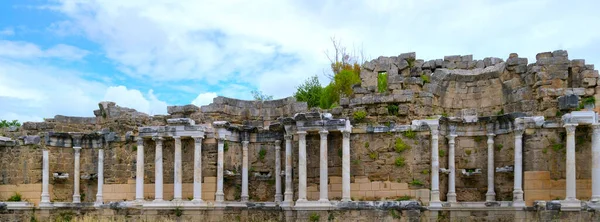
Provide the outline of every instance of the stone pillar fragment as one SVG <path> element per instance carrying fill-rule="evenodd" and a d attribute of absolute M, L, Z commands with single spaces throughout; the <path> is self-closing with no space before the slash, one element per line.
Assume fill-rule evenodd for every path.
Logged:
<path fill-rule="evenodd" d="M 140 202 L 144 200 L 144 150 L 143 139 L 142 137 L 138 137 L 137 142 L 137 149 L 136 170 L 136 195 L 135 197 L 136 201 Z"/>
<path fill-rule="evenodd" d="M 154 140 L 156 145 L 155 148 L 155 199 L 154 201 L 158 202 L 163 201 L 163 178 L 164 180 L 163 173 L 163 138 L 161 137 L 154 137 L 153 140 Z"/>
<path fill-rule="evenodd" d="M 242 182 L 241 201 L 246 203 L 249 199 L 248 188 L 248 175 L 248 166 L 248 149 L 249 141 L 242 141 Z"/>
<path fill-rule="evenodd" d="M 103 193 L 104 173 L 104 150 L 105 149 L 101 148 L 98 151 L 98 159 L 97 180 L 97 192 L 95 205 L 99 205 L 103 204 Z"/>
<path fill-rule="evenodd" d="M 523 174 L 522 165 L 522 144 L 523 144 L 522 140 L 524 129 L 521 127 L 517 127 L 514 131 L 515 140 L 514 167 L 514 177 L 513 200 L 513 207 L 524 207 L 525 205 L 523 194 L 522 183 Z"/>
<path fill-rule="evenodd" d="M 577 124 L 564 124 L 566 132 L 566 192 L 566 196 L 565 200 L 561 204 L 561 210 L 573 211 L 577 211 L 581 209 L 580 201 L 576 197 L 576 172 L 575 139 L 575 133 Z"/>
<path fill-rule="evenodd" d="M 306 141 L 306 136 L 307 132 L 305 131 L 298 131 L 297 133 L 299 137 L 299 150 L 298 161 L 299 165 L 298 170 L 299 175 L 298 179 L 299 183 L 298 188 L 298 198 L 297 202 L 306 202 L 307 200 L 307 164 Z"/>
<path fill-rule="evenodd" d="M 224 200 L 223 180 L 224 154 L 224 145 L 225 139 L 223 138 L 218 138 L 218 147 L 217 168 L 217 189 L 215 195 L 215 201 L 218 202 L 223 202 Z"/>
<path fill-rule="evenodd" d="M 174 136 L 175 144 L 174 168 L 174 190 L 173 201 L 181 201 L 182 199 L 182 150 L 181 137 L 179 136 Z"/>
<path fill-rule="evenodd" d="M 320 136 L 320 197 L 319 201 L 322 202 L 329 202 L 328 197 L 328 169 L 327 144 L 327 136 L 329 132 L 327 130 L 323 130 L 319 132 Z"/>
<path fill-rule="evenodd" d="M 458 136 L 454 134 L 451 134 L 447 136 L 449 142 L 448 163 L 449 172 L 448 177 L 448 186 L 447 201 L 450 202 L 457 202 L 457 198 L 455 187 L 456 172 L 455 171 L 455 138 Z"/>
<path fill-rule="evenodd" d="M 284 136 L 285 140 L 285 152 L 286 156 L 285 161 L 285 174 L 286 180 L 285 178 L 285 183 L 284 202 L 290 205 L 293 200 L 293 195 L 292 174 L 292 135 L 286 135 Z"/>
<path fill-rule="evenodd" d="M 79 189 L 80 191 L 80 153 L 81 147 L 73 147 L 74 151 L 74 176 L 73 174 L 74 183 L 73 190 L 74 188 L 73 195 L 73 203 L 81 203 L 80 194 Z"/>
<path fill-rule="evenodd" d="M 281 141 L 276 139 L 275 144 L 275 190 L 276 188 L 275 195 L 275 202 L 279 204 L 282 200 L 281 185 L 281 162 L 280 147 Z"/>
<path fill-rule="evenodd" d="M 592 135 L 592 193 L 591 202 L 600 202 L 600 124 L 597 123 L 592 125 L 593 132 Z"/>
<path fill-rule="evenodd" d="M 488 147 L 487 151 L 488 155 L 487 179 L 488 187 L 487 185 L 486 201 L 495 201 L 494 181 L 494 169 L 495 171 L 494 164 L 494 138 L 495 134 L 490 133 L 486 135 L 488 136 L 487 143 Z"/>
<path fill-rule="evenodd" d="M 350 180 L 350 136 L 351 132 L 349 131 L 342 131 L 343 138 L 342 143 L 342 200 L 340 201 L 351 201 Z"/>
<path fill-rule="evenodd" d="M 49 153 L 48 149 L 43 149 L 43 160 L 42 181 L 42 191 L 40 205 L 49 204 L 50 204 L 49 187 Z"/>
<path fill-rule="evenodd" d="M 194 171 L 193 194 L 193 202 L 203 202 L 202 197 L 202 142 L 203 138 L 201 137 L 195 136 L 194 138 L 193 136 L 194 142 Z"/>
<path fill-rule="evenodd" d="M 431 193 L 430 197 L 431 199 L 430 206 L 437 208 L 441 207 L 441 204 L 439 192 L 439 149 L 438 145 L 439 135 L 438 125 L 430 124 L 429 126 L 431 130 L 431 188 Z"/>

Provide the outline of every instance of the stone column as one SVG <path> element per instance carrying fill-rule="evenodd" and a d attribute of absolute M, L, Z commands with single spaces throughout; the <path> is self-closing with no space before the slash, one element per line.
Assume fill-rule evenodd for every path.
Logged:
<path fill-rule="evenodd" d="M 158 202 L 163 201 L 163 138 L 161 137 L 154 137 L 153 140 L 154 140 L 156 144 L 155 149 L 155 199 L 154 201 Z"/>
<path fill-rule="evenodd" d="M 138 137 L 137 142 L 137 150 L 136 171 L 136 201 L 140 202 L 144 200 L 144 150 L 143 139 L 142 137 Z"/>
<path fill-rule="evenodd" d="M 286 156 L 285 163 L 285 178 L 286 176 L 285 183 L 284 202 L 288 203 L 290 205 L 293 200 L 293 196 L 292 175 L 292 135 L 285 135 L 284 138 L 286 143 L 285 146 L 285 152 Z"/>
<path fill-rule="evenodd" d="M 486 201 L 495 201 L 494 181 L 494 169 L 495 171 L 494 162 L 494 138 L 495 134 L 491 133 L 488 133 L 487 136 L 488 137 L 487 141 L 488 149 L 487 148 L 488 157 L 487 182 L 488 184 L 486 196 Z"/>
<path fill-rule="evenodd" d="M 281 141 L 276 139 L 275 144 L 275 189 L 276 187 L 275 196 L 275 202 L 279 204 L 282 200 L 281 185 L 281 162 L 280 147 Z"/>
<path fill-rule="evenodd" d="M 193 194 L 193 200 L 191 201 L 198 202 L 202 202 L 202 147 L 202 143 L 203 137 L 195 136 L 193 137 L 194 141 L 194 171 Z"/>
<path fill-rule="evenodd" d="M 565 201 L 577 201 L 576 196 L 576 174 L 575 151 L 575 132 L 577 124 L 565 124 L 564 126 L 566 130 L 566 189 L 566 196 Z"/>
<path fill-rule="evenodd" d="M 327 136 L 329 132 L 327 130 L 323 130 L 319 132 L 320 136 L 320 197 L 319 201 L 322 202 L 329 202 L 328 197 L 328 163 L 327 150 L 328 152 L 327 143 Z"/>
<path fill-rule="evenodd" d="M 249 141 L 242 141 L 242 182 L 241 201 L 246 203 L 249 199 L 248 190 L 248 162 L 248 149 Z"/>
<path fill-rule="evenodd" d="M 431 197 L 430 207 L 441 207 L 441 204 L 439 192 L 439 156 L 438 141 L 439 137 L 438 132 L 439 134 L 438 126 L 440 125 L 434 124 L 429 125 L 431 132 L 431 153 L 432 151 L 431 158 L 431 192 L 430 199 Z"/>
<path fill-rule="evenodd" d="M 514 131 L 515 138 L 514 169 L 514 178 L 513 201 L 513 206 L 518 207 L 524 207 L 525 205 L 523 194 L 522 183 L 522 138 L 524 129 L 518 126 Z"/>
<path fill-rule="evenodd" d="M 600 124 L 596 123 L 592 125 L 593 132 L 592 137 L 592 193 L 591 202 L 600 202 Z"/>
<path fill-rule="evenodd" d="M 179 136 L 173 136 L 173 137 L 175 141 L 175 146 L 174 167 L 174 190 L 173 201 L 181 201 L 182 199 L 182 150 L 181 137 Z"/>
<path fill-rule="evenodd" d="M 350 136 L 351 132 L 344 130 L 346 131 L 342 131 L 343 138 L 342 143 L 342 200 L 340 201 L 351 201 L 350 180 Z"/>
<path fill-rule="evenodd" d="M 49 152 L 47 149 L 43 149 L 43 161 L 42 182 L 42 191 L 40 205 L 45 204 L 50 204 L 49 187 Z"/>
<path fill-rule="evenodd" d="M 306 136 L 307 132 L 305 131 L 298 131 L 297 133 L 299 137 L 299 151 L 298 160 L 299 166 L 298 171 L 299 175 L 298 182 L 299 180 L 298 191 L 298 198 L 297 202 L 306 202 L 307 200 L 307 164 L 306 141 Z"/>
<path fill-rule="evenodd" d="M 455 169 L 455 138 L 458 136 L 454 134 L 451 134 L 447 136 L 447 137 L 449 141 L 448 164 L 449 171 L 450 171 L 448 175 L 448 186 L 447 201 L 450 202 L 457 202 L 456 196 L 457 197 L 455 189 L 455 180 L 456 176 Z"/>
<path fill-rule="evenodd" d="M 103 204 L 103 193 L 104 173 L 104 149 L 100 148 L 99 150 L 98 148 L 98 159 L 97 180 L 97 192 L 95 205 L 99 205 Z"/>
<path fill-rule="evenodd" d="M 73 203 L 81 203 L 80 194 L 79 192 L 80 188 L 80 153 L 81 147 L 77 146 L 73 147 L 74 151 L 74 174 L 73 176 L 74 180 Z"/>
<path fill-rule="evenodd" d="M 216 202 L 223 202 L 224 200 L 223 182 L 224 152 L 224 143 L 225 139 L 223 138 L 218 138 L 218 150 L 217 171 L 217 189 L 215 194 L 215 198 Z"/>

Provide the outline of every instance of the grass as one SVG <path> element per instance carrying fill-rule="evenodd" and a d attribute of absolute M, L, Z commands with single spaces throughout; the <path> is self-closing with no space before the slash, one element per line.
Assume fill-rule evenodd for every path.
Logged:
<path fill-rule="evenodd" d="M 553 144 L 552 145 L 552 149 L 556 152 L 557 152 L 563 149 L 564 147 L 564 145 L 560 143 L 555 143 Z"/>
<path fill-rule="evenodd" d="M 183 211 L 180 206 L 176 206 L 178 207 L 175 207 L 174 212 L 175 216 L 177 217 L 181 217 L 183 215 Z"/>
<path fill-rule="evenodd" d="M 423 80 L 424 85 L 426 83 L 430 83 L 430 79 L 429 76 L 428 76 L 424 74 L 419 77 Z"/>
<path fill-rule="evenodd" d="M 7 201 L 10 202 L 17 202 L 22 201 L 22 197 L 20 193 L 15 193 L 15 194 L 8 198 Z"/>
<path fill-rule="evenodd" d="M 370 146 L 369 142 L 367 142 L 369 141 L 365 142 L 364 147 L 368 149 Z"/>
<path fill-rule="evenodd" d="M 499 115 L 504 115 L 504 109 L 502 108 L 501 110 L 496 113 L 496 115 L 501 116 Z"/>
<path fill-rule="evenodd" d="M 401 219 L 401 216 L 396 209 L 390 209 L 389 211 L 391 216 L 395 219 Z"/>
<path fill-rule="evenodd" d="M 379 156 L 377 152 L 373 151 L 372 151 L 368 154 L 369 156 L 372 160 L 376 160 Z"/>
<path fill-rule="evenodd" d="M 410 148 L 410 146 L 405 143 L 401 138 L 397 138 L 395 142 L 395 146 L 394 147 L 396 152 L 400 153 Z"/>
<path fill-rule="evenodd" d="M 582 103 L 586 105 L 591 105 L 595 104 L 596 100 L 595 102 L 595 97 L 593 96 L 589 96 L 591 97 L 587 97 L 582 100 Z"/>
<path fill-rule="evenodd" d="M 367 115 L 367 113 L 368 112 L 360 110 L 362 111 L 360 111 L 354 112 L 353 115 L 353 119 L 358 122 L 362 121 L 363 120 L 364 120 Z"/>
<path fill-rule="evenodd" d="M 402 196 L 396 199 L 396 201 L 407 201 L 412 199 L 412 197 L 407 195 L 403 195 L 405 196 Z"/>
<path fill-rule="evenodd" d="M 360 159 L 356 159 L 352 160 L 352 163 L 356 165 L 358 165 L 362 162 L 361 161 Z"/>
<path fill-rule="evenodd" d="M 465 154 L 467 155 L 471 155 L 472 151 L 470 149 L 466 149 L 468 150 L 465 150 Z"/>
<path fill-rule="evenodd" d="M 545 147 L 542 151 L 543 154 L 546 154 L 548 151 L 547 147 L 546 149 Z"/>
<path fill-rule="evenodd" d="M 421 173 L 422 174 L 429 174 L 430 172 L 430 170 L 428 169 L 424 169 L 426 170 L 422 170 Z"/>
<path fill-rule="evenodd" d="M 229 148 L 229 144 L 228 141 L 224 141 L 224 152 L 227 152 Z"/>
<path fill-rule="evenodd" d="M 496 148 L 497 151 L 501 151 L 503 147 L 503 144 L 498 144 L 497 143 Z"/>
<path fill-rule="evenodd" d="M 439 157 L 444 157 L 446 153 L 445 154 L 445 150 L 439 150 Z"/>
<path fill-rule="evenodd" d="M 309 221 L 314 222 L 316 222 L 320 220 L 320 215 L 316 213 L 312 213 L 309 217 Z"/>
<path fill-rule="evenodd" d="M 261 146 L 261 148 L 259 152 L 259 158 L 261 161 L 264 160 L 267 152 L 265 148 Z"/>
<path fill-rule="evenodd" d="M 387 72 L 383 72 L 378 74 L 377 83 L 378 91 L 379 93 L 383 93 L 387 91 L 388 84 L 387 79 L 388 79 L 388 75 Z"/>
<path fill-rule="evenodd" d="M 410 139 L 412 139 L 416 138 L 416 132 L 412 131 L 412 129 L 410 129 L 408 130 L 403 132 L 403 135 L 406 137 Z"/>
<path fill-rule="evenodd" d="M 417 179 L 413 179 L 409 184 L 415 186 L 423 186 L 424 184 L 423 182 Z"/>
<path fill-rule="evenodd" d="M 403 157 L 397 157 L 395 160 L 395 165 L 399 167 L 401 167 L 405 165 L 405 158 Z"/>

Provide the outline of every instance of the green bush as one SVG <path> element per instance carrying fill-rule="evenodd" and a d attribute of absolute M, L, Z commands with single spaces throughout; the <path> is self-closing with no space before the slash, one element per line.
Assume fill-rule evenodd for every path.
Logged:
<path fill-rule="evenodd" d="M 20 193 L 15 193 L 15 194 L 8 198 L 7 201 L 10 202 L 18 202 L 22 200 L 22 197 Z"/>
<path fill-rule="evenodd" d="M 316 213 L 312 213 L 309 217 L 309 220 L 312 222 L 318 222 L 320 219 L 320 215 Z"/>
<path fill-rule="evenodd" d="M 411 139 L 412 139 L 416 138 L 416 134 L 413 130 L 412 132 L 412 129 L 410 129 L 408 130 L 403 132 L 403 135 L 408 138 Z"/>
<path fill-rule="evenodd" d="M 367 112 L 362 110 L 360 111 L 354 112 L 353 115 L 354 120 L 358 122 L 362 121 L 367 116 Z"/>
<path fill-rule="evenodd" d="M 391 104 L 387 106 L 388 114 L 393 115 L 398 115 L 398 113 L 399 107 L 397 105 Z"/>
<path fill-rule="evenodd" d="M 372 160 L 376 160 L 378 157 L 379 156 L 377 152 L 373 151 L 372 150 L 369 154 L 369 156 Z"/>
<path fill-rule="evenodd" d="M 396 201 L 407 201 L 412 199 L 412 197 L 407 195 L 404 195 L 396 199 Z"/>
<path fill-rule="evenodd" d="M 424 74 L 419 77 L 423 80 L 423 83 L 430 83 L 430 81 L 429 76 L 428 76 Z"/>
<path fill-rule="evenodd" d="M 423 182 L 417 179 L 413 179 L 410 183 L 410 185 L 417 186 L 423 186 L 424 184 Z"/>
<path fill-rule="evenodd" d="M 410 148 L 410 146 L 405 143 L 401 138 L 396 138 L 395 145 L 394 147 L 396 152 L 400 153 Z"/>
<path fill-rule="evenodd" d="M 322 94 L 320 98 L 320 100 L 319 107 L 323 109 L 328 109 L 335 103 L 339 101 L 339 93 L 335 91 L 335 87 L 332 82 L 330 84 L 323 88 Z"/>
<path fill-rule="evenodd" d="M 364 147 L 368 149 L 370 146 L 369 142 L 367 142 L 369 141 L 365 142 Z"/>
<path fill-rule="evenodd" d="M 381 93 L 385 92 L 387 91 L 388 83 L 388 76 L 387 72 L 383 72 L 378 74 L 377 82 L 378 92 Z"/>
<path fill-rule="evenodd" d="M 405 165 L 405 158 L 403 157 L 397 157 L 395 160 L 395 165 L 399 167 L 401 167 Z"/>
<path fill-rule="evenodd" d="M 13 126 L 20 127 L 21 125 L 21 123 L 17 120 L 9 121 L 5 120 L 1 120 L 0 123 L 0 128 Z"/>
<path fill-rule="evenodd" d="M 229 144 L 228 141 L 224 141 L 224 152 L 227 152 L 229 148 Z"/>
<path fill-rule="evenodd" d="M 306 102 L 309 108 L 316 107 L 320 105 L 322 95 L 324 90 L 319 81 L 317 76 L 315 75 L 306 80 L 301 85 L 297 87 L 297 91 L 294 93 L 294 97 L 299 101 Z"/>
<path fill-rule="evenodd" d="M 446 153 L 445 154 L 445 150 L 441 150 L 440 148 L 439 153 L 439 157 L 444 157 Z"/>
<path fill-rule="evenodd" d="M 264 160 L 265 157 L 267 152 L 265 148 L 264 147 L 260 147 L 262 148 L 259 150 L 259 158 L 261 161 Z"/>

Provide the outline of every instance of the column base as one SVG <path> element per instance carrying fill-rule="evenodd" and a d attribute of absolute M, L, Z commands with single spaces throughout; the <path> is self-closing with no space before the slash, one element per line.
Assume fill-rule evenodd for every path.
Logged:
<path fill-rule="evenodd" d="M 248 202 L 249 200 L 249 196 L 241 196 L 241 201 L 244 202 Z"/>
<path fill-rule="evenodd" d="M 590 202 L 595 202 L 593 203 L 600 202 L 600 196 L 593 196 L 590 198 Z"/>
<path fill-rule="evenodd" d="M 447 202 L 451 202 L 452 203 L 457 202 L 457 198 L 455 197 L 457 197 L 456 193 L 449 193 L 445 196 L 447 196 Z"/>
<path fill-rule="evenodd" d="M 196 203 L 203 203 L 205 202 L 201 199 L 199 198 L 197 199 L 195 198 L 191 200 L 193 201 L 191 202 Z"/>
<path fill-rule="evenodd" d="M 215 202 L 224 202 L 224 194 L 222 193 L 219 193 L 215 194 Z"/>
<path fill-rule="evenodd" d="M 294 208 L 298 209 L 307 210 L 330 210 L 336 207 L 330 202 L 328 200 L 327 202 L 315 201 L 297 201 L 294 207 Z"/>
<path fill-rule="evenodd" d="M 440 210 L 442 208 L 442 204 L 441 201 L 433 201 L 429 203 L 429 205 L 428 209 L 431 210 Z"/>
<path fill-rule="evenodd" d="M 512 204 L 513 207 L 517 208 L 521 208 L 526 207 L 525 202 L 521 200 L 516 200 L 518 201 L 513 201 Z"/>
<path fill-rule="evenodd" d="M 341 201 L 342 202 L 348 202 L 352 201 L 352 199 L 348 197 L 344 197 L 346 198 L 342 198 Z"/>
<path fill-rule="evenodd" d="M 159 199 L 155 199 L 151 202 L 166 202 L 161 198 Z"/>
<path fill-rule="evenodd" d="M 495 196 L 497 195 L 493 192 L 491 193 L 486 193 L 486 202 L 491 202 L 495 201 Z"/>
<path fill-rule="evenodd" d="M 581 211 L 581 201 L 577 199 L 567 199 L 569 200 L 565 200 L 561 201 L 561 211 Z"/>
<path fill-rule="evenodd" d="M 71 202 L 76 203 L 81 203 L 80 195 L 73 195 L 73 201 Z"/>
<path fill-rule="evenodd" d="M 323 203 L 329 203 L 331 202 L 327 199 L 319 199 L 318 202 Z"/>
<path fill-rule="evenodd" d="M 282 202 L 282 195 L 280 194 L 276 194 L 275 197 L 275 202 Z"/>

